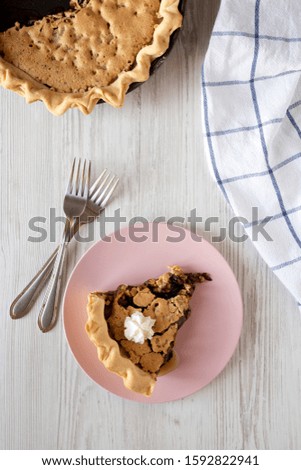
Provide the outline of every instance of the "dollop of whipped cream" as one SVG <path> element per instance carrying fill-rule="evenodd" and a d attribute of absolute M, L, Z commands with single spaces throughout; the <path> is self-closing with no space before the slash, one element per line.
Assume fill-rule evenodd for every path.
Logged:
<path fill-rule="evenodd" d="M 138 311 L 134 311 L 128 318 L 127 316 L 124 323 L 125 329 L 124 335 L 127 339 L 136 343 L 143 344 L 146 339 L 151 339 L 154 334 L 153 327 L 156 321 L 150 317 L 144 316 L 142 312 Z"/>

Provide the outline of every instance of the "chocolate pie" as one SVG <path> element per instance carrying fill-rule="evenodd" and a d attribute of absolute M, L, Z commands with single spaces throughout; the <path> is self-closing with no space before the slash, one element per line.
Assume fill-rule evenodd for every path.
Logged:
<path fill-rule="evenodd" d="M 148 79 L 152 61 L 161 56 L 168 48 L 171 34 L 182 25 L 182 17 L 178 8 L 180 0 L 83 0 L 71 0 L 69 9 L 60 13 L 48 15 L 29 24 L 22 25 L 18 23 L 0 34 L 0 85 L 24 96 L 29 103 L 42 100 L 51 112 L 60 115 L 70 108 L 76 107 L 86 114 L 90 113 L 100 99 L 116 107 L 122 106 L 127 90 L 131 84 L 144 81 Z"/>
<path fill-rule="evenodd" d="M 162 369 L 172 358 L 175 342 L 178 331 L 190 315 L 189 301 L 195 289 L 196 284 L 212 279 L 208 273 L 186 273 L 178 266 L 172 266 L 169 272 L 162 275 L 156 279 L 150 279 L 139 286 L 120 285 L 116 291 L 90 293 L 88 301 L 88 320 L 86 324 L 86 330 L 89 337 L 96 347 L 99 359 L 107 369 L 122 377 L 126 388 L 150 397 L 158 375 Z"/>

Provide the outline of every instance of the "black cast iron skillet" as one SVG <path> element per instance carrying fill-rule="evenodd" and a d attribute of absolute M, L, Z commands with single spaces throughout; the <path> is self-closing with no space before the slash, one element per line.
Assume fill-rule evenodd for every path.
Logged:
<path fill-rule="evenodd" d="M 70 8 L 69 4 L 71 0 L 0 0 L 0 32 L 4 31 L 10 27 L 14 26 L 15 22 L 19 22 L 22 25 L 29 25 L 34 21 L 42 18 L 47 15 L 56 13 L 68 10 Z M 165 60 L 174 46 L 180 30 L 178 29 L 172 34 L 168 50 L 161 56 L 152 62 L 150 72 L 151 76 L 156 71 Z M 184 13 L 186 0 L 180 0 L 179 9 L 183 15 Z M 129 92 L 141 85 L 141 83 L 132 83 L 128 91 Z"/>

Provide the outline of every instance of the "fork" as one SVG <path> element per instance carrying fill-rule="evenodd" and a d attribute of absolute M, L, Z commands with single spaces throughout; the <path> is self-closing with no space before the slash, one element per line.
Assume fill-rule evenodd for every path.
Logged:
<path fill-rule="evenodd" d="M 81 226 L 90 223 L 98 217 L 104 209 L 109 200 L 116 188 L 119 182 L 119 178 L 117 176 L 105 169 L 90 188 L 88 200 L 85 210 L 81 217 L 76 219 L 74 224 L 71 228 L 69 235 L 69 242 L 77 232 Z M 58 250 L 57 248 L 38 272 L 22 291 L 15 299 L 11 305 L 10 310 L 10 315 L 12 319 L 19 319 L 26 315 L 30 310 L 38 296 L 42 288 L 51 274 Z"/>
<path fill-rule="evenodd" d="M 69 234 L 72 222 L 84 212 L 87 204 L 89 190 L 91 162 L 86 160 L 83 161 L 74 159 L 67 189 L 64 199 L 63 208 L 67 218 L 63 235 L 49 283 L 43 300 L 42 307 L 39 314 L 38 321 L 39 328 L 44 332 L 49 331 L 55 324 L 57 317 L 59 302 L 59 297 L 62 273 L 66 248 L 69 241 Z"/>

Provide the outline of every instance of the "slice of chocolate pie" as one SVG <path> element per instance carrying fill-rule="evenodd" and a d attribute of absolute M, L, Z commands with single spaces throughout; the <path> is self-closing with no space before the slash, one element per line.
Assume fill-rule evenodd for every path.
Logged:
<path fill-rule="evenodd" d="M 138 286 L 120 285 L 116 291 L 90 293 L 88 301 L 88 320 L 86 324 L 86 330 L 90 339 L 97 348 L 99 360 L 104 364 L 106 368 L 122 377 L 126 388 L 150 397 L 155 385 L 157 376 L 173 356 L 173 349 L 178 331 L 190 314 L 189 302 L 197 284 L 212 279 L 208 273 L 186 273 L 178 266 L 171 266 L 169 272 L 162 275 L 156 279 L 151 279 Z"/>
<path fill-rule="evenodd" d="M 86 114 L 90 113 L 99 100 L 103 100 L 116 107 L 123 105 L 126 92 L 131 84 L 148 80 L 151 63 L 168 49 L 171 34 L 182 25 L 182 17 L 178 8 L 180 0 L 71 0 L 69 10 L 48 15 L 29 24 L 18 24 L 0 33 L 0 84 L 24 96 L 28 102 L 42 100 L 51 112 L 58 115 L 70 108 L 76 107 Z"/>

